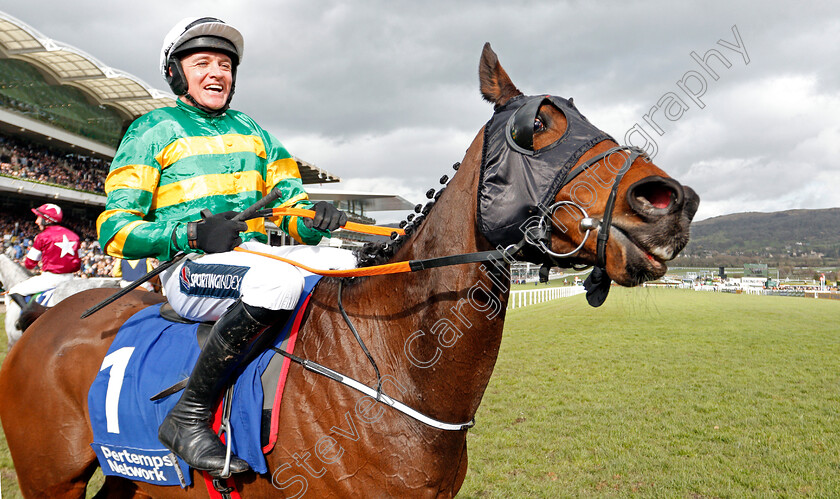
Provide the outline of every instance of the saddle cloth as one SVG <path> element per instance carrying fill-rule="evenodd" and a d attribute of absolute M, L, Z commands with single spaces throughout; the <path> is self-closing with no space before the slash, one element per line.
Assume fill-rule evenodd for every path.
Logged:
<path fill-rule="evenodd" d="M 36 303 L 45 306 L 50 306 L 55 304 L 49 303 L 55 291 L 55 287 L 39 292 L 35 293 L 31 295 L 24 296 L 24 300 L 28 303 L 34 299 Z"/>
<path fill-rule="evenodd" d="M 173 463 L 171 452 L 158 441 L 157 432 L 160 424 L 180 397 L 180 392 L 153 402 L 149 398 L 189 376 L 200 352 L 196 335 L 199 324 L 175 323 L 160 317 L 160 304 L 139 311 L 127 321 L 118 332 L 89 391 L 88 404 L 94 439 L 91 445 L 99 460 L 103 473 L 160 485 L 190 485 L 188 466 L 179 458 Z M 244 460 L 258 473 L 268 472 L 264 456 L 274 445 L 278 431 L 279 406 L 290 361 L 267 348 L 242 370 L 235 382 L 230 420 L 232 452 Z M 321 276 L 306 277 L 304 289 L 293 317 L 278 334 L 273 346 L 292 352 L 301 320 L 310 294 Z M 270 439 L 266 445 L 261 444 L 262 415 L 269 410 L 271 414 Z M 214 419 L 219 419 L 220 406 Z"/>

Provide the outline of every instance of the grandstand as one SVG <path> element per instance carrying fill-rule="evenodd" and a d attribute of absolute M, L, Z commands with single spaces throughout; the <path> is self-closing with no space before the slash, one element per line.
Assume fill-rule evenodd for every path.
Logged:
<path fill-rule="evenodd" d="M 22 21 L 0 11 L 0 212 L 3 224 L 7 227 L 18 219 L 19 225 L 30 223 L 30 209 L 45 202 L 59 203 L 83 237 L 95 238 L 94 221 L 104 207 L 104 180 L 123 133 L 132 121 L 143 114 L 159 107 L 174 105 L 175 97 L 167 92 L 155 89 L 133 75 L 107 66 L 83 51 L 47 37 Z M 351 219 L 371 224 L 370 211 L 410 209 L 413 205 L 399 196 L 359 193 L 348 195 L 322 193 L 312 199 L 332 201 L 351 211 Z M 339 182 L 341 178 L 296 157 L 303 184 L 326 184 Z"/>

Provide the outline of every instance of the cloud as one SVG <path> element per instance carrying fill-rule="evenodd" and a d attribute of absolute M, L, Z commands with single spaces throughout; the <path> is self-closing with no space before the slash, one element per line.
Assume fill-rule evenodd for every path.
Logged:
<path fill-rule="evenodd" d="M 840 205 L 840 192 L 836 187 L 840 171 L 835 160 L 840 154 L 840 128 L 835 117 L 840 113 L 840 95 L 821 93 L 818 77 L 814 74 L 781 74 L 739 84 L 727 90 L 709 106 L 721 106 L 722 112 L 704 114 L 685 120 L 667 140 L 666 161 L 689 165 L 682 179 L 701 193 L 702 201 L 698 215 L 700 219 L 737 211 L 774 211 L 796 208 L 826 208 Z M 672 170 L 683 170 L 678 166 Z"/>
<path fill-rule="evenodd" d="M 677 119 L 656 118 L 665 134 L 654 136 L 659 148 L 656 164 L 697 190 L 702 199 L 698 219 L 736 211 L 837 207 L 838 114 L 840 102 L 840 4 L 801 4 L 778 1 L 712 1 L 699 5 L 661 0 L 591 2 L 526 0 L 514 3 L 492 0 L 401 2 L 378 0 L 351 3 L 332 0 L 169 2 L 149 0 L 140 7 L 83 0 L 71 2 L 14 2 L 2 8 L 50 37 L 78 47 L 107 64 L 130 73 L 159 88 L 165 88 L 157 67 L 161 38 L 180 17 L 213 14 L 240 28 L 245 35 L 246 49 L 233 106 L 248 113 L 279 138 L 296 155 L 342 177 L 349 187 L 396 192 L 416 202 L 462 155 L 493 110 L 478 94 L 477 64 L 483 43 L 489 41 L 519 89 L 530 94 L 546 92 L 574 98 L 579 108 L 594 123 L 621 141 L 635 123 L 647 126 L 643 117 L 668 91 L 681 96 L 689 108 Z M 676 85 L 688 71 L 702 71 L 690 54 L 703 55 L 714 48 L 730 60 L 729 69 L 713 61 L 720 79 L 708 79 L 702 109 Z M 749 64 L 720 42 L 735 42 L 732 27 L 736 25 L 750 59 Z"/>
<path fill-rule="evenodd" d="M 320 136 L 295 136 L 283 144 L 295 155 L 316 163 L 333 165 L 330 171 L 340 176 L 343 180 L 339 185 L 347 190 L 376 191 L 400 195 L 414 203 L 425 202 L 424 193 L 430 188 L 440 188 L 439 179 L 444 175 L 452 176 L 452 164 L 461 160 L 467 148 L 478 131 L 478 126 L 472 134 L 452 129 L 412 128 L 397 129 L 384 134 L 372 134 L 336 140 Z"/>

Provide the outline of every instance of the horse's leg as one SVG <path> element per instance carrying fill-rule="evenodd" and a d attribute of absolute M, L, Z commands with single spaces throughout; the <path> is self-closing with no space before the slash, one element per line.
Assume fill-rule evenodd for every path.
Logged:
<path fill-rule="evenodd" d="M 151 498 L 152 496 L 139 489 L 136 484 L 126 479 L 114 476 L 106 476 L 103 486 L 96 494 L 93 499 L 112 499 L 116 498 L 125 499 L 130 499 Z"/>
<path fill-rule="evenodd" d="M 72 498 L 84 497 L 86 484 L 97 466 L 95 454 L 90 446 L 93 436 L 88 421 L 87 394 L 119 324 L 144 304 L 131 298 L 149 293 L 133 294 L 123 298 L 119 306 L 112 307 L 112 313 L 103 312 L 83 321 L 76 319 L 81 311 L 107 297 L 112 291 L 103 289 L 85 292 L 66 299 L 39 318 L 9 353 L 0 368 L 0 417 L 18 477 L 21 490 L 26 497 Z M 115 307 L 120 313 L 113 315 Z"/>
<path fill-rule="evenodd" d="M 465 440 L 458 467 L 458 471 L 451 489 L 449 492 L 449 497 L 455 497 L 462 486 L 468 470 L 468 461 L 467 444 Z"/>
<path fill-rule="evenodd" d="M 17 303 L 15 302 L 6 294 L 4 298 L 6 310 L 5 321 L 5 329 L 8 340 L 8 349 L 21 338 L 22 332 L 15 327 L 15 324 L 19 317 L 21 310 Z"/>

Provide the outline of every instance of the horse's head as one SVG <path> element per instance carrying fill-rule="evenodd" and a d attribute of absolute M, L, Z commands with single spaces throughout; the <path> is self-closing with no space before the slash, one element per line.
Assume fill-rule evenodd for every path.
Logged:
<path fill-rule="evenodd" d="M 25 268 L 15 262 L 10 258 L 4 254 L 0 253 L 0 284 L 7 291 L 12 287 L 21 282 L 33 276 L 33 274 Z"/>
<path fill-rule="evenodd" d="M 524 96 L 513 83 L 487 43 L 481 57 L 479 72 L 482 95 L 495 105 L 495 113 L 485 128 L 478 197 L 478 221 L 480 230 L 494 246 L 506 247 L 525 241 L 517 257 L 549 266 L 595 265 L 621 285 L 630 286 L 661 277 L 667 270 L 666 262 L 677 256 L 689 240 L 689 225 L 699 204 L 699 197 L 692 189 L 679 183 L 651 162 L 641 149 L 619 146 L 612 138 L 591 124 L 575 107 L 572 101 L 550 95 Z"/>

